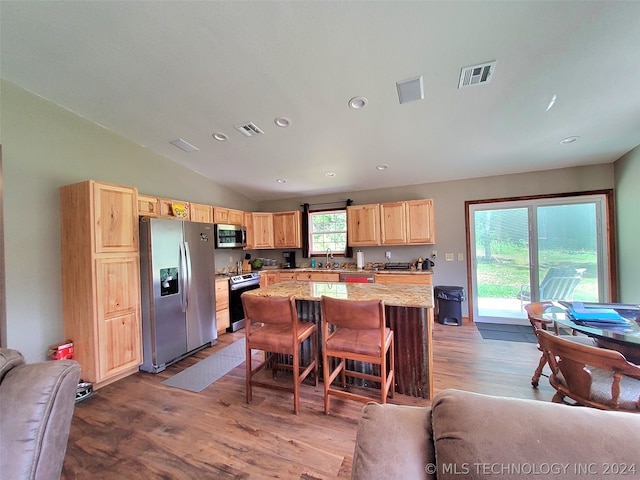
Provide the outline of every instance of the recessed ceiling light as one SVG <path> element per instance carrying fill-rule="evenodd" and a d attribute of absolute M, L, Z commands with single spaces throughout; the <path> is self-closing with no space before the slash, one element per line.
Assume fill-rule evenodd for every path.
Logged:
<path fill-rule="evenodd" d="M 554 105 L 557 99 L 557 95 L 554 94 L 550 100 L 547 106 L 545 111 L 548 112 Z"/>
<path fill-rule="evenodd" d="M 350 108 L 354 109 L 358 109 L 362 108 L 366 106 L 368 102 L 368 100 L 364 97 L 358 96 L 360 97 L 354 97 L 350 99 L 348 104 Z"/>
<path fill-rule="evenodd" d="M 285 128 L 289 126 L 291 122 L 290 121 L 288 118 L 284 117 L 277 117 L 274 119 L 274 123 L 279 127 Z"/>
<path fill-rule="evenodd" d="M 574 142 L 580 138 L 579 136 L 571 136 L 564 138 L 559 142 L 562 144 L 569 144 Z"/>
<path fill-rule="evenodd" d="M 169 142 L 170 143 L 176 147 L 188 153 L 199 151 L 199 148 L 198 148 L 191 144 L 180 138 Z"/>
<path fill-rule="evenodd" d="M 388 169 L 388 165 L 386 164 L 381 164 L 376 166 L 376 169 L 380 171 L 384 171 L 384 170 Z"/>
<path fill-rule="evenodd" d="M 326 173 L 325 171 L 325 176 L 328 177 L 335 177 L 336 175 L 336 173 L 331 171 L 327 171 Z"/>
<path fill-rule="evenodd" d="M 228 137 L 225 133 L 221 132 L 216 132 L 212 134 L 212 135 L 215 140 L 220 141 L 222 142 L 227 140 L 228 138 Z"/>
<path fill-rule="evenodd" d="M 287 183 L 287 180 L 283 178 L 278 178 L 276 181 L 281 184 Z"/>

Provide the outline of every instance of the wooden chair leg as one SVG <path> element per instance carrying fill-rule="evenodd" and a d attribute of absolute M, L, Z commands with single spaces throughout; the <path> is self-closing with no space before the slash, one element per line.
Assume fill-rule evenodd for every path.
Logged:
<path fill-rule="evenodd" d="M 294 414 L 298 415 L 299 411 L 299 404 L 300 376 L 299 345 L 297 345 L 293 352 L 293 385 L 294 407 Z"/>
<path fill-rule="evenodd" d="M 387 362 L 386 358 L 387 356 L 387 352 L 383 352 L 383 354 L 380 366 L 381 390 L 381 403 L 386 405 L 387 396 L 388 392 L 387 385 Z M 384 344 L 383 347 L 384 350 Z"/>
<path fill-rule="evenodd" d="M 390 376 L 392 377 L 391 384 L 389 390 L 389 397 L 393 399 L 395 387 L 395 358 L 394 341 L 394 337 L 392 336 L 389 350 L 390 354 Z"/>
<path fill-rule="evenodd" d="M 341 377 L 342 387 L 346 389 L 346 361 L 345 357 L 340 359 Z"/>
<path fill-rule="evenodd" d="M 246 403 L 248 404 L 252 402 L 252 389 L 251 384 L 252 372 L 252 368 L 251 349 L 248 342 L 246 342 L 246 377 L 245 381 L 246 399 Z"/>
<path fill-rule="evenodd" d="M 313 359 L 315 366 L 313 373 L 314 377 L 314 381 L 316 388 L 318 385 L 318 358 L 317 337 L 317 333 L 313 333 L 312 336 L 312 347 L 314 354 Z"/>
<path fill-rule="evenodd" d="M 539 384 L 539 379 L 542 374 L 543 369 L 547 362 L 546 356 L 543 353 L 539 361 L 538 367 L 537 367 L 531 380 L 531 383 L 534 388 L 537 388 Z"/>
<path fill-rule="evenodd" d="M 330 406 L 330 401 L 328 392 L 329 388 L 329 384 L 330 370 L 329 364 L 328 357 L 326 353 L 326 347 L 323 351 L 323 380 L 324 402 L 324 410 L 325 414 L 329 414 Z"/>

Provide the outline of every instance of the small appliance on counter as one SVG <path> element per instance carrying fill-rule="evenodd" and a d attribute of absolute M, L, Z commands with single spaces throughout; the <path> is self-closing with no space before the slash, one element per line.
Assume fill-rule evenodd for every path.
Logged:
<path fill-rule="evenodd" d="M 283 266 L 284 269 L 291 269 L 296 268 L 296 266 L 295 251 L 283 251 L 283 256 L 285 260 Z"/>

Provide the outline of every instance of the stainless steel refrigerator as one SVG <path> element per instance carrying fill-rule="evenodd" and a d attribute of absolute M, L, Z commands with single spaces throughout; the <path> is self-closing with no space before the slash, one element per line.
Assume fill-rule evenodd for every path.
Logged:
<path fill-rule="evenodd" d="M 154 373 L 162 371 L 169 365 L 217 341 L 215 305 L 214 225 L 209 224 L 142 217 L 140 221 L 140 247 L 143 359 L 141 370 Z"/>

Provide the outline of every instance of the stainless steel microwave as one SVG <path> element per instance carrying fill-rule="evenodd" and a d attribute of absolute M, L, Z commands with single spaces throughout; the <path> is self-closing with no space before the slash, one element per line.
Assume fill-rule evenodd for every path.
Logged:
<path fill-rule="evenodd" d="M 241 248 L 246 246 L 246 227 L 237 225 L 215 224 L 215 248 Z"/>

